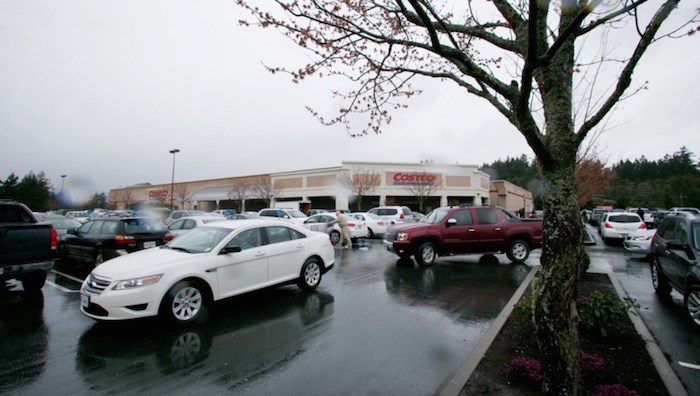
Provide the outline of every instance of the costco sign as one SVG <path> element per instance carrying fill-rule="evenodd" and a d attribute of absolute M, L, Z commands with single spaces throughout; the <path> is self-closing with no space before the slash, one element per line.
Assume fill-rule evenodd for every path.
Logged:
<path fill-rule="evenodd" d="M 169 193 L 167 189 L 162 189 L 160 190 L 150 190 L 148 194 L 149 198 L 154 199 L 163 199 L 168 197 Z"/>
<path fill-rule="evenodd" d="M 436 175 L 424 173 L 404 173 L 400 172 L 393 175 L 392 179 L 394 185 L 433 185 L 437 177 Z"/>

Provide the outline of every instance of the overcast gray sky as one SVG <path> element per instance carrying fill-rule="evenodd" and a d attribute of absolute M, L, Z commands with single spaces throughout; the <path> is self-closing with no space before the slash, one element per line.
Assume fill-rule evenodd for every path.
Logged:
<path fill-rule="evenodd" d="M 409 108 L 395 113 L 391 124 L 381 134 L 351 139 L 342 127 L 324 127 L 304 109 L 308 104 L 327 116 L 335 114 L 339 105 L 330 98 L 331 81 L 313 80 L 296 86 L 284 75 L 271 75 L 261 65 L 300 65 L 307 55 L 275 31 L 238 27 L 238 20 L 247 16 L 229 0 L 186 1 L 182 0 L 0 0 L 0 180 L 13 172 L 21 177 L 30 172 L 45 172 L 58 192 L 64 173 L 66 191 L 73 196 L 144 182 L 170 183 L 172 167 L 171 149 L 177 148 L 175 182 L 336 166 L 342 161 L 416 162 L 429 158 L 437 163 L 483 164 L 532 152 L 521 135 L 487 103 L 446 82 L 425 82 L 424 93 L 409 102 Z M 614 128 L 604 133 L 597 142 L 612 162 L 644 156 L 654 161 L 683 147 L 700 156 L 698 104 L 700 93 L 700 54 L 697 36 L 655 45 L 634 75 L 636 85 L 649 80 L 649 88 L 625 101 L 615 114 Z M 698 3 L 685 1 L 677 16 L 688 18 Z"/>

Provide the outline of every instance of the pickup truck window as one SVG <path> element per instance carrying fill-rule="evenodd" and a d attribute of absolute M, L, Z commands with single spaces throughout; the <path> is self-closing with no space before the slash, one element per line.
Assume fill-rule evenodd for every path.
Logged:
<path fill-rule="evenodd" d="M 477 219 L 479 224 L 498 224 L 498 217 L 495 211 L 490 208 L 476 208 L 476 213 Z"/>
<path fill-rule="evenodd" d="M 455 212 L 452 218 L 456 220 L 456 225 L 472 225 L 473 221 L 471 213 L 469 210 L 461 210 L 456 212 Z"/>
<path fill-rule="evenodd" d="M 34 223 L 33 219 L 31 219 L 27 213 L 19 207 L 11 206 L 3 206 L 0 210 L 0 223 Z"/>

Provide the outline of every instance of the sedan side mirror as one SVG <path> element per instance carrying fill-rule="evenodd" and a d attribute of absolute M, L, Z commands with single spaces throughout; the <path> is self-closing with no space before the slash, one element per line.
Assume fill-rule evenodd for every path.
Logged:
<path fill-rule="evenodd" d="M 241 252 L 242 251 L 241 247 L 237 245 L 232 245 L 234 246 L 226 246 L 221 250 L 219 254 L 225 254 Z"/>

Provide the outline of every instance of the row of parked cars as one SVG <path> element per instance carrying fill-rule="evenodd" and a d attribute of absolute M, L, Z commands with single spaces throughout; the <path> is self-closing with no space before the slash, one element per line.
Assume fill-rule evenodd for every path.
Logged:
<path fill-rule="evenodd" d="M 622 245 L 627 251 L 644 255 L 650 266 L 652 282 L 655 291 L 662 299 L 668 299 L 672 289 L 676 290 L 682 295 L 685 313 L 691 324 L 700 330 L 700 210 L 692 207 L 677 207 L 654 214 L 654 224 L 651 228 L 647 226 L 649 219 L 643 219 L 634 211 L 602 211 L 595 220 L 596 210 L 591 213 L 591 221 L 596 225 L 601 236 L 606 243 L 616 239 L 622 241 Z"/>

